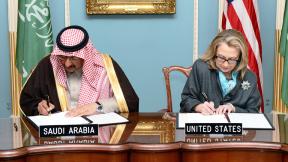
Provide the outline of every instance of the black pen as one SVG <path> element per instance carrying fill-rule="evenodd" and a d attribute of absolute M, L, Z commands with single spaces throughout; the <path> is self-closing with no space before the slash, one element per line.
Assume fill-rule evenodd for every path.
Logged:
<path fill-rule="evenodd" d="M 228 115 L 228 113 L 224 113 L 225 117 L 229 123 L 231 123 L 230 119 Z"/>
<path fill-rule="evenodd" d="M 47 106 L 48 106 L 50 111 L 47 110 L 47 111 L 49 114 L 50 115 L 52 110 L 50 110 L 50 99 L 49 95 L 46 95 L 46 100 Z"/>
<path fill-rule="evenodd" d="M 48 107 L 50 107 L 50 103 L 49 105 L 50 101 L 49 95 L 46 95 L 46 100 Z"/>
<path fill-rule="evenodd" d="M 201 92 L 201 93 L 204 98 L 206 102 L 210 102 L 209 101 L 207 94 L 205 92 Z M 216 111 L 213 111 L 214 114 Z"/>
<path fill-rule="evenodd" d="M 207 96 L 205 92 L 201 92 L 202 96 L 204 97 L 205 101 L 209 102 L 208 96 Z"/>
<path fill-rule="evenodd" d="M 93 123 L 92 119 L 91 121 L 87 116 L 81 116 L 82 118 L 89 122 L 89 124 Z"/>

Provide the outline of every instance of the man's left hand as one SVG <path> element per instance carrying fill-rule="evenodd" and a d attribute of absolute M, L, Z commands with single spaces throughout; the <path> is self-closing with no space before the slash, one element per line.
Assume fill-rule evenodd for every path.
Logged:
<path fill-rule="evenodd" d="M 81 106 L 75 108 L 67 112 L 66 116 L 73 117 L 79 116 L 90 115 L 98 114 L 99 112 L 96 111 L 98 105 L 95 103 L 92 103 L 88 104 Z"/>

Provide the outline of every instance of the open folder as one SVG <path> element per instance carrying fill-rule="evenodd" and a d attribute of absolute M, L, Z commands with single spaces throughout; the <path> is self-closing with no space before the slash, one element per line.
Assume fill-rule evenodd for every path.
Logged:
<path fill-rule="evenodd" d="M 37 116 L 28 116 L 28 119 L 31 121 L 38 127 L 42 125 L 63 125 L 90 124 L 88 123 L 103 125 L 115 124 L 120 123 L 124 123 L 128 122 L 128 120 L 120 115 L 116 113 L 112 112 L 110 113 L 100 114 L 83 117 L 67 117 L 64 115 L 68 112 L 58 112 L 60 113 L 55 113 L 48 116 L 39 115 Z"/>
<path fill-rule="evenodd" d="M 243 130 L 244 129 L 274 129 L 273 125 L 271 123 L 267 118 L 265 114 L 261 113 L 230 113 L 226 115 L 222 114 L 223 115 L 204 115 L 200 113 L 179 113 L 177 116 L 177 128 L 183 128 L 185 127 L 185 123 L 242 123 Z"/>

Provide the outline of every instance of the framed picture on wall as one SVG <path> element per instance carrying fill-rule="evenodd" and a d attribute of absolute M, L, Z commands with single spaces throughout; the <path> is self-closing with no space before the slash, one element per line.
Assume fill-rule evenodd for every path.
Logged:
<path fill-rule="evenodd" d="M 174 142 L 175 140 L 175 124 L 173 121 L 165 120 L 157 120 L 151 119 L 145 120 L 141 119 L 143 120 L 138 121 L 137 125 L 130 136 L 129 137 L 128 142 L 137 142 L 141 141 L 143 143 L 167 143 Z"/>
<path fill-rule="evenodd" d="M 86 11 L 88 15 L 99 14 L 175 14 L 176 10 L 176 0 L 86 0 Z"/>

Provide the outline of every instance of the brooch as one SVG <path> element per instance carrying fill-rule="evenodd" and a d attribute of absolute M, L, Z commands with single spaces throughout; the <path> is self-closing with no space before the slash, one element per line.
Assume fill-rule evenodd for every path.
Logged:
<path fill-rule="evenodd" d="M 251 87 L 249 82 L 247 81 L 243 81 L 241 84 L 243 90 L 247 90 Z"/>

